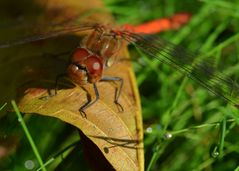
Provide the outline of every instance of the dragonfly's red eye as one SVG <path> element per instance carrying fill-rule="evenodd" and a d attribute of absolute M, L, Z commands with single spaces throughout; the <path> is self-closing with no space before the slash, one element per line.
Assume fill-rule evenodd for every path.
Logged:
<path fill-rule="evenodd" d="M 88 81 L 92 83 L 95 82 L 99 81 L 101 79 L 103 68 L 103 62 L 102 58 L 98 57 L 99 56 L 95 56 L 91 55 L 93 56 L 88 57 L 85 61 L 86 68 L 88 73 L 88 77 L 89 77 Z"/>
<path fill-rule="evenodd" d="M 74 52 L 71 59 L 71 62 L 77 64 L 82 63 L 85 59 L 86 58 L 89 56 L 90 56 L 90 54 L 86 48 L 77 48 Z"/>

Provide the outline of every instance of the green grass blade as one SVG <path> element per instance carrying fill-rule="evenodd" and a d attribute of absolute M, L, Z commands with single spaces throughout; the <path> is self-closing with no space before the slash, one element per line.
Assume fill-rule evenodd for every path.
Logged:
<path fill-rule="evenodd" d="M 13 109 L 14 109 L 19 121 L 24 131 L 29 142 L 36 157 L 43 171 L 47 171 L 43 164 L 42 158 L 41 157 L 35 144 L 27 127 L 17 106 L 15 101 L 13 100 L 11 100 L 11 105 L 12 103 Z"/>
<path fill-rule="evenodd" d="M 8 104 L 6 103 L 5 103 L 0 107 L 0 111 Z"/>
<path fill-rule="evenodd" d="M 219 147 L 219 152 L 221 158 L 223 156 L 223 152 L 224 142 L 226 130 L 226 118 L 224 118 L 221 124 L 221 133 Z"/>

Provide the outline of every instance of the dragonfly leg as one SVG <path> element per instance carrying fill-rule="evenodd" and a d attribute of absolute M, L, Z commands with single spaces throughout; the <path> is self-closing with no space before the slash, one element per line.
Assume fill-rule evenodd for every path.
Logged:
<path fill-rule="evenodd" d="M 86 116 L 85 109 L 89 107 L 95 103 L 97 100 L 98 102 L 99 97 L 99 93 L 97 87 L 95 83 L 93 83 L 93 87 L 95 92 L 95 95 L 96 97 L 94 101 L 88 100 L 89 101 L 82 106 L 81 107 L 79 110 L 82 115 L 82 116 L 86 118 Z"/>
<path fill-rule="evenodd" d="M 48 89 L 48 95 L 46 96 L 40 97 L 41 100 L 48 100 L 48 99 L 57 95 L 58 85 L 58 81 L 59 83 L 60 78 L 68 76 L 65 74 L 64 72 L 64 74 L 60 74 L 56 76 L 54 87 L 54 94 L 53 92 L 52 94 L 50 89 Z"/>
<path fill-rule="evenodd" d="M 54 96 L 57 95 L 58 87 L 59 80 L 64 77 L 67 77 L 67 74 L 65 73 L 61 74 L 60 74 L 56 76 L 54 88 L 54 94 L 50 94 L 50 96 Z"/>
<path fill-rule="evenodd" d="M 123 79 L 119 77 L 115 77 L 105 76 L 99 81 L 118 81 L 119 83 L 119 85 L 116 89 L 115 95 L 114 102 L 117 106 L 120 112 L 123 112 L 124 110 L 122 106 L 118 101 L 119 98 L 122 90 L 123 84 Z"/>

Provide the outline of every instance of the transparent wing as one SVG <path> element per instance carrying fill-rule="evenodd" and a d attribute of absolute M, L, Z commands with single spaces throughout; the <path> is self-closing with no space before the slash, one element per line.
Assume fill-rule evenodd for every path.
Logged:
<path fill-rule="evenodd" d="M 6 48 L 14 46 L 28 43 L 33 42 L 50 38 L 57 37 L 59 36 L 77 32 L 90 30 L 97 29 L 95 28 L 99 25 L 97 24 L 80 24 L 75 25 L 66 25 L 62 28 L 58 28 L 52 29 L 52 30 L 45 33 L 37 34 L 29 37 L 21 38 L 21 39 L 9 42 L 6 42 L 2 44 L 0 44 L 0 49 L 2 48 Z"/>
<path fill-rule="evenodd" d="M 140 35 L 128 32 L 123 32 L 122 37 L 127 41 L 134 44 L 137 47 L 143 52 L 148 55 L 157 59 L 175 68 L 192 79 L 196 81 L 204 87 L 213 93 L 238 106 L 239 100 L 239 85 L 233 81 L 233 80 L 219 72 L 215 69 L 210 60 L 197 58 L 196 54 L 185 50 L 185 49 L 179 46 L 166 41 L 159 38 L 151 37 L 153 36 L 144 37 Z"/>

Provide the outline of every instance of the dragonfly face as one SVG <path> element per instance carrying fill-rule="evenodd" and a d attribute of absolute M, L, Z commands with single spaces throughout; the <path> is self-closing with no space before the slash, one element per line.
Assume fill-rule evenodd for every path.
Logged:
<path fill-rule="evenodd" d="M 77 48 L 72 55 L 71 62 L 69 66 L 68 67 L 67 73 L 70 78 L 76 83 L 79 85 L 82 85 L 88 83 L 94 83 L 100 80 L 102 76 L 103 68 L 103 59 L 99 56 L 95 55 L 85 48 Z"/>

